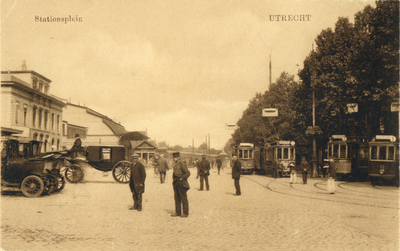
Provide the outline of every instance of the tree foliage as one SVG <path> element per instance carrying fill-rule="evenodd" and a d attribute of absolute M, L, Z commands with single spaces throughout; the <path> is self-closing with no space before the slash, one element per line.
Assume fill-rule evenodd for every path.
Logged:
<path fill-rule="evenodd" d="M 295 82 L 293 76 L 283 72 L 275 83 L 271 84 L 270 89 L 263 94 L 258 93 L 251 99 L 247 108 L 237 123 L 238 127 L 231 136 L 236 144 L 243 142 L 249 142 L 257 145 L 278 139 L 289 140 L 295 140 L 298 145 L 310 147 L 310 139 L 305 133 L 308 127 L 313 125 L 313 93 L 315 100 L 315 121 L 322 131 L 322 136 L 317 139 L 321 148 L 332 134 L 343 134 L 351 136 L 358 136 L 370 139 L 375 135 L 381 133 L 399 135 L 398 113 L 390 112 L 390 104 L 399 100 L 399 1 L 377 1 L 375 8 L 368 6 L 355 15 L 354 24 L 349 22 L 348 18 L 340 17 L 333 28 L 322 30 L 315 40 L 316 48 L 304 59 L 304 68 L 299 72 L 300 82 Z M 279 108 L 279 118 L 262 118 L 261 114 L 262 108 Z M 350 113 L 347 105 L 354 103 L 358 104 L 358 112 Z"/>

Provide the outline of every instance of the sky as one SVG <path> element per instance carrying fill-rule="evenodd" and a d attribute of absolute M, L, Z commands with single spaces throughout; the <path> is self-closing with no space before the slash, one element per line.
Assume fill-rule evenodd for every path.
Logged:
<path fill-rule="evenodd" d="M 198 147 L 210 135 L 210 148 L 222 149 L 234 131 L 226 129 L 227 124 L 236 124 L 257 92 L 263 93 L 269 88 L 269 62 L 271 58 L 271 77 L 273 83 L 283 71 L 295 74 L 303 67 L 303 62 L 312 49 L 315 38 L 324 29 L 333 28 L 339 17 L 347 17 L 354 23 L 354 15 L 368 5 L 375 7 L 374 1 L 360 0 L 285 1 L 259 0 L 168 0 L 79 0 L 66 1 L 58 0 L 1 0 L 1 70 L 20 70 L 24 59 L 29 70 L 33 70 L 51 80 L 50 93 L 76 104 L 84 105 L 121 123 L 129 131 L 147 131 L 149 137 L 157 142 L 165 141 L 171 146 L 177 145 Z M 300 15 L 308 15 L 305 21 L 277 21 L 277 15 L 292 15 L 298 19 Z M 48 18 L 67 18 L 68 22 L 44 22 Z M 69 17 L 78 19 L 69 22 Z"/>

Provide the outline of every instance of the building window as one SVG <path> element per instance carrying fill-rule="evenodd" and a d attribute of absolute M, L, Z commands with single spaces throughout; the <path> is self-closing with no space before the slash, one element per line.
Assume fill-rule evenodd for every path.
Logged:
<path fill-rule="evenodd" d="M 60 115 L 57 115 L 57 133 L 59 133 L 59 132 L 60 124 L 59 126 L 60 120 Z"/>
<path fill-rule="evenodd" d="M 49 86 L 46 84 L 45 86 L 44 93 L 47 94 L 48 94 Z"/>
<path fill-rule="evenodd" d="M 48 126 L 48 111 L 45 111 L 44 116 L 44 126 L 46 130 Z"/>
<path fill-rule="evenodd" d="M 20 105 L 19 101 L 16 101 L 16 103 L 15 110 L 16 108 L 15 113 L 15 124 L 18 125 L 18 122 L 20 121 L 18 121 Z"/>
<path fill-rule="evenodd" d="M 28 107 L 25 103 L 24 105 L 24 116 L 23 114 L 24 118 L 24 124 L 26 127 L 27 121 L 27 111 Z"/>
<path fill-rule="evenodd" d="M 57 139 L 57 150 L 60 150 L 60 141 L 61 140 Z"/>
<path fill-rule="evenodd" d="M 42 92 L 43 92 L 43 82 L 40 81 L 39 84 L 39 91 Z"/>
<path fill-rule="evenodd" d="M 35 78 L 32 79 L 33 83 L 32 81 L 33 85 L 33 89 L 37 90 L 36 89 L 38 88 L 37 79 Z"/>
<path fill-rule="evenodd" d="M 62 132 L 64 137 L 66 134 L 66 126 L 63 122 L 62 128 Z"/>
<path fill-rule="evenodd" d="M 43 127 L 42 126 L 42 122 L 43 110 L 41 109 L 39 109 L 39 128 Z"/>
<path fill-rule="evenodd" d="M 37 107 L 33 107 L 33 121 L 32 121 L 33 123 L 33 127 L 36 127 L 36 121 L 37 111 Z"/>
<path fill-rule="evenodd" d="M 51 123 L 50 121 L 51 125 L 51 129 L 50 127 L 51 131 L 54 131 L 54 113 L 52 113 L 51 116 Z"/>

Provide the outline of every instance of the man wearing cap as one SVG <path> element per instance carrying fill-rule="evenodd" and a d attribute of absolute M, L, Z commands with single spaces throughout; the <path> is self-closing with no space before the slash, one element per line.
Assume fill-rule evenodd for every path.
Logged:
<path fill-rule="evenodd" d="M 233 164 L 232 169 L 232 179 L 234 179 L 234 184 L 236 189 L 236 193 L 233 195 L 237 196 L 241 195 L 240 182 L 239 184 L 241 172 L 241 164 L 236 155 L 231 155 L 233 156 L 232 159 Z"/>
<path fill-rule="evenodd" d="M 202 155 L 202 159 L 199 163 L 200 171 L 199 176 L 200 174 L 200 187 L 199 191 L 203 191 L 204 184 L 204 180 L 205 180 L 206 186 L 207 191 L 209 191 L 209 184 L 208 177 L 210 174 L 210 165 L 209 161 L 206 160 L 206 156 L 204 155 Z"/>
<path fill-rule="evenodd" d="M 187 180 L 190 175 L 190 172 L 187 167 L 180 159 L 180 153 L 176 151 L 173 155 L 174 164 L 173 169 L 173 184 L 175 204 L 175 214 L 171 215 L 173 217 L 181 216 L 182 217 L 188 217 L 189 211 L 189 205 L 187 197 L 187 192 L 190 188 L 189 184 Z M 182 212 L 182 207 L 183 209 L 183 215 Z"/>
<path fill-rule="evenodd" d="M 138 161 L 139 155 L 137 154 L 133 154 L 132 157 L 131 172 L 129 186 L 132 193 L 133 194 L 134 206 L 129 209 L 131 210 L 135 210 L 142 211 L 142 194 L 144 193 L 145 187 L 145 181 L 146 175 L 145 168 L 142 163 Z"/>
<path fill-rule="evenodd" d="M 169 170 L 169 167 L 164 157 L 164 154 L 161 154 L 159 159 L 157 160 L 156 165 L 157 167 L 158 165 L 158 171 L 160 174 L 160 181 L 161 183 L 165 183 L 165 181 L 166 171 Z"/>

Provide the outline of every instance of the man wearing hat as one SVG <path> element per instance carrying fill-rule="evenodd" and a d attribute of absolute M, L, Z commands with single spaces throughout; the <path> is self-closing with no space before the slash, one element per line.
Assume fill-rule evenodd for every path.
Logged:
<path fill-rule="evenodd" d="M 189 211 L 189 205 L 187 197 L 187 192 L 190 188 L 189 184 L 187 180 L 190 175 L 190 172 L 187 167 L 180 159 L 180 153 L 176 151 L 173 155 L 174 164 L 173 169 L 173 184 L 175 204 L 175 214 L 171 215 L 173 217 L 181 216 L 182 217 L 188 217 Z M 183 208 L 183 214 L 181 213 Z"/>
<path fill-rule="evenodd" d="M 165 183 L 165 181 L 166 171 L 169 170 L 168 164 L 167 163 L 164 157 L 164 154 L 161 154 L 159 159 L 157 160 L 156 165 L 157 167 L 158 165 L 158 171 L 160 174 L 160 181 L 161 183 Z"/>
<path fill-rule="evenodd" d="M 133 195 L 134 204 L 135 205 L 129 209 L 131 210 L 135 210 L 142 211 L 142 194 L 144 193 L 145 187 L 145 181 L 146 175 L 145 168 L 142 163 L 138 161 L 139 155 L 137 154 L 133 154 L 132 157 L 131 172 L 129 184 L 130 189 Z"/>
<path fill-rule="evenodd" d="M 209 191 L 209 184 L 208 177 L 210 174 L 210 165 L 209 161 L 206 160 L 206 156 L 204 155 L 202 155 L 202 159 L 199 163 L 199 167 L 200 167 L 199 171 L 200 179 L 200 187 L 199 191 L 203 191 L 204 181 L 205 179 L 206 187 L 207 191 Z"/>
<path fill-rule="evenodd" d="M 237 196 L 241 195 L 240 182 L 239 184 L 241 172 L 241 164 L 240 159 L 239 161 L 237 157 L 234 153 L 232 156 L 233 167 L 232 165 L 232 179 L 234 179 L 234 184 L 236 189 L 236 193 L 233 195 Z"/>

